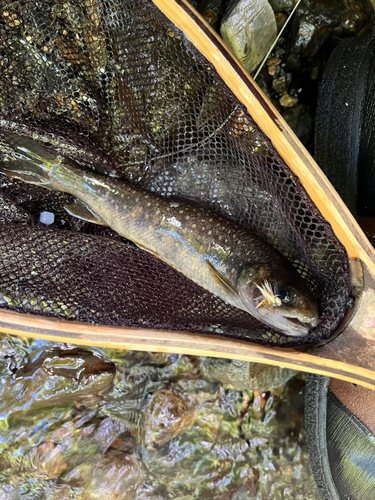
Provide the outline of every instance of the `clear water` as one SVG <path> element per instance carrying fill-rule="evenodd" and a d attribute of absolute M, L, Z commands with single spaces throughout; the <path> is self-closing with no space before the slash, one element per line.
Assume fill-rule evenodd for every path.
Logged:
<path fill-rule="evenodd" d="M 293 499 L 297 500 L 315 500 L 319 498 L 309 466 L 303 422 L 304 377 L 299 373 L 280 387 L 272 387 L 272 371 L 265 369 L 261 374 L 268 391 L 250 389 L 256 383 L 259 387 L 259 373 L 246 363 L 233 363 L 199 357 L 87 348 L 4 336 L 0 341 L 0 500 L 71 500 L 160 500 L 164 499 L 265 500 Z"/>

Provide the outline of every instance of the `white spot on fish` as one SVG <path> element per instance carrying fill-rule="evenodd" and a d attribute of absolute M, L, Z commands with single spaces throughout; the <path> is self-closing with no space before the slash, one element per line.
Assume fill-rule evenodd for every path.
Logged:
<path fill-rule="evenodd" d="M 196 228 L 196 224 L 192 224 L 192 228 Z"/>
<path fill-rule="evenodd" d="M 178 227 L 181 227 L 181 222 L 179 221 L 174 217 L 170 217 L 168 220 L 168 222 Z"/>
<path fill-rule="evenodd" d="M 158 208 L 155 213 L 158 215 L 159 213 L 160 215 L 160 211 Z"/>

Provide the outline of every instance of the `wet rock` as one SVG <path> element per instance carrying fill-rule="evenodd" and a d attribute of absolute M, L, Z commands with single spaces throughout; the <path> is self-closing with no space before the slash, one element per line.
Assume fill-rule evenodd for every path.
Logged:
<path fill-rule="evenodd" d="M 122 422 L 117 420 L 112 419 L 108 417 L 101 421 L 93 436 L 93 437 L 98 444 L 99 442 L 104 452 L 107 450 L 109 446 L 113 446 L 113 443 L 119 435 L 124 433 L 127 429 L 126 425 Z"/>
<path fill-rule="evenodd" d="M 221 35 L 225 42 L 231 49 L 241 62 L 247 71 L 251 72 L 255 70 L 263 59 L 277 35 L 277 31 L 275 17 L 273 10 L 267 0 L 231 0 L 228 5 L 224 14 L 220 30 Z"/>
<path fill-rule="evenodd" d="M 284 384 L 288 380 L 294 376 L 297 372 L 289 369 L 283 369 L 279 367 L 260 364 L 236 360 L 232 360 L 211 358 L 205 358 L 202 366 L 203 372 L 207 378 L 218 381 L 225 385 L 229 385 L 235 388 L 245 389 L 259 391 L 268 391 Z"/>
<path fill-rule="evenodd" d="M 93 470 L 91 481 L 88 487 L 89 494 L 87 500 L 95 499 L 106 500 L 131 500 L 136 496 L 137 490 L 144 481 L 144 474 L 140 462 L 134 457 L 116 450 L 110 450 L 98 460 Z"/>
<path fill-rule="evenodd" d="M 269 59 L 268 59 L 267 63 L 268 69 L 268 74 L 272 76 L 274 76 L 278 70 L 279 69 L 278 66 L 280 65 L 281 61 L 282 60 L 278 57 L 273 57 Z"/>
<path fill-rule="evenodd" d="M 9 380 L 1 387 L 2 393 L 0 408 L 4 418 L 17 411 L 34 410 L 46 406 L 54 406 L 65 403 L 80 401 L 87 405 L 93 404 L 98 397 L 111 388 L 114 378 L 116 368 L 114 364 L 95 353 L 78 348 L 74 349 L 62 349 L 57 348 L 49 350 L 36 350 L 25 366 L 17 370 L 14 379 Z"/>
<path fill-rule="evenodd" d="M 370 31 L 373 19 L 374 11 L 369 1 L 365 0 L 350 0 L 345 2 L 320 0 L 306 0 L 299 5 L 296 11 L 296 15 L 292 21 L 292 25 L 287 43 L 293 53 L 301 53 L 304 58 L 311 57 L 318 53 L 331 39 L 331 43 L 337 44 L 338 40 L 346 36 L 355 34 L 360 35 L 364 34 Z"/>
<path fill-rule="evenodd" d="M 295 4 L 295 0 L 270 0 L 270 4 L 275 13 L 278 13 L 284 11 L 291 11 Z"/>
<path fill-rule="evenodd" d="M 67 465 L 60 450 L 60 447 L 51 442 L 47 442 L 49 443 L 44 443 L 37 447 L 32 449 L 31 456 L 34 466 L 37 470 L 39 472 L 46 475 L 49 479 L 55 479 L 59 477 L 62 472 L 66 469 Z"/>
<path fill-rule="evenodd" d="M 274 78 L 272 82 L 272 86 L 275 91 L 281 94 L 282 94 L 286 93 L 288 88 L 289 82 L 287 77 L 284 73 L 284 75 L 279 77 L 280 78 Z"/>
<path fill-rule="evenodd" d="M 149 448 L 156 446 L 161 446 L 189 428 L 196 419 L 196 410 L 176 392 L 171 389 L 161 389 L 155 393 L 147 405 L 144 414 L 143 431 L 145 446 Z"/>
<path fill-rule="evenodd" d="M 301 65 L 301 61 L 298 55 L 293 53 L 289 55 L 288 56 L 285 63 L 288 70 L 297 70 L 299 69 Z"/>
<path fill-rule="evenodd" d="M 272 76 L 274 76 L 276 73 L 278 69 L 278 67 L 274 65 L 270 65 L 269 67 L 268 65 L 268 74 Z"/>
<path fill-rule="evenodd" d="M 298 98 L 291 96 L 288 94 L 284 94 L 280 99 L 279 101 L 282 106 L 286 108 L 292 107 L 293 106 L 298 103 Z"/>
<path fill-rule="evenodd" d="M 284 25 L 287 19 L 287 15 L 281 12 L 277 13 L 276 12 L 275 16 L 277 27 L 277 31 L 280 32 L 280 31 Z"/>
<path fill-rule="evenodd" d="M 223 14 L 222 0 L 201 0 L 198 5 L 197 9 L 211 26 L 216 30 L 217 30 Z"/>

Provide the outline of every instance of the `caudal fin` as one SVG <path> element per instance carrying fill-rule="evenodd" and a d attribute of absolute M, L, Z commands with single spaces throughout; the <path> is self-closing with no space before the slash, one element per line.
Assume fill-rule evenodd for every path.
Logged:
<path fill-rule="evenodd" d="M 49 172 L 54 165 L 61 163 L 61 160 L 50 153 L 35 141 L 27 137 L 5 132 L 1 132 L 0 137 L 1 145 L 1 149 L 6 151 L 4 160 L 0 161 L 0 172 L 10 177 L 16 178 L 27 182 L 47 187 L 50 182 L 49 177 Z"/>

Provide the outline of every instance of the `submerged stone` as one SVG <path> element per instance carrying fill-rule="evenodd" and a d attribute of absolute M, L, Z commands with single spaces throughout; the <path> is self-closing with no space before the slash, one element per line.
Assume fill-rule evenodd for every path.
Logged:
<path fill-rule="evenodd" d="M 270 0 L 271 7 L 272 7 L 275 13 L 278 13 L 284 11 L 289 11 L 293 8 L 295 4 L 295 0 Z"/>
<path fill-rule="evenodd" d="M 205 358 L 203 364 L 203 372 L 209 379 L 218 381 L 225 385 L 230 385 L 237 389 L 245 389 L 259 391 L 268 391 L 277 388 L 284 384 L 298 372 L 290 369 L 283 369 L 279 367 L 237 360 L 231 360 L 215 358 Z"/>
<path fill-rule="evenodd" d="M 2 388 L 0 407 L 3 418 L 20 411 L 33 410 L 47 406 L 79 401 L 87 405 L 93 404 L 96 398 L 111 388 L 113 382 L 116 369 L 114 364 L 95 353 L 78 348 L 72 349 L 62 349 L 56 348 L 49 350 L 40 349 L 33 353 L 25 366 L 17 370 L 14 378 L 6 381 Z"/>
<path fill-rule="evenodd" d="M 195 409 L 174 390 L 162 389 L 155 393 L 145 408 L 143 427 L 144 440 L 146 447 L 152 448 L 156 445 L 160 447 L 190 427 L 196 418 L 196 414 Z"/>
<path fill-rule="evenodd" d="M 277 30 L 275 16 L 273 11 L 267 0 L 231 0 L 224 14 L 220 30 L 221 35 L 225 42 L 241 62 L 248 72 L 254 71 L 263 59 L 277 36 Z"/>
<path fill-rule="evenodd" d="M 104 500 L 131 500 L 135 497 L 138 488 L 144 481 L 144 474 L 141 463 L 134 457 L 116 450 L 110 450 L 109 452 L 101 456 L 97 462 L 93 470 L 93 474 L 88 489 L 89 494 L 86 499 L 91 500 L 97 499 Z"/>

